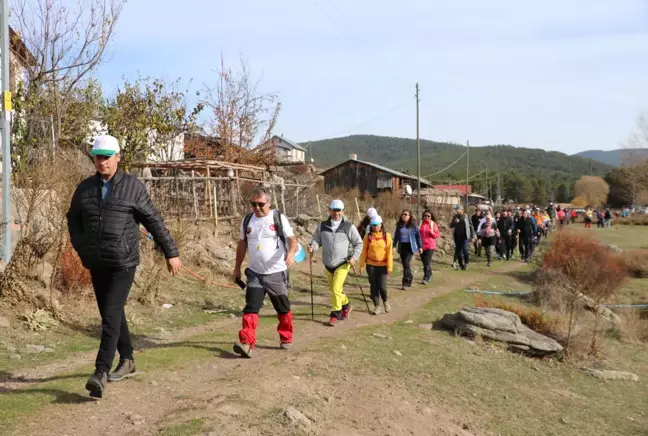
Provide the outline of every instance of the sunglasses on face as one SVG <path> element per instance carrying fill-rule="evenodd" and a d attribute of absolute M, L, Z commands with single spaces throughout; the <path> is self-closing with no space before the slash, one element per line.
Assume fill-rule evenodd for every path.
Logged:
<path fill-rule="evenodd" d="M 340 212 L 343 210 L 341 209 L 329 209 L 333 212 Z"/>
<path fill-rule="evenodd" d="M 424 215 L 424 218 L 431 218 L 431 216 L 429 215 Z"/>
<path fill-rule="evenodd" d="M 252 201 L 250 203 L 253 208 L 258 207 L 258 208 L 262 208 L 268 203 L 266 202 L 256 202 Z"/>
<path fill-rule="evenodd" d="M 403 213 L 402 216 L 409 216 L 409 213 Z"/>

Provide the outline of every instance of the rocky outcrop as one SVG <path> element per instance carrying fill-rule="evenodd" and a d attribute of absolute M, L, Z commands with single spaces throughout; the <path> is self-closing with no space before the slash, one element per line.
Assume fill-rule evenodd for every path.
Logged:
<path fill-rule="evenodd" d="M 472 337 L 479 336 L 484 339 L 501 342 L 507 344 L 510 350 L 523 353 L 530 356 L 539 357 L 558 355 L 562 353 L 563 347 L 553 339 L 533 331 L 522 323 L 518 315 L 501 309 L 491 308 L 481 308 L 467 307 L 454 314 L 446 314 L 440 321 L 443 327 L 454 331 L 459 334 Z"/>

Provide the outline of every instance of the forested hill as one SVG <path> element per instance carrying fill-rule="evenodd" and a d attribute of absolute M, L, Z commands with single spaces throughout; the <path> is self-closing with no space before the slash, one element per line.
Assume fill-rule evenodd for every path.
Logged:
<path fill-rule="evenodd" d="M 502 145 L 471 147 L 470 152 L 470 173 L 475 173 L 486 168 L 493 172 L 512 171 L 532 175 L 545 175 L 559 173 L 572 177 L 578 177 L 582 175 L 604 175 L 614 167 L 610 165 L 579 156 L 572 156 L 558 152 L 549 152 L 539 149 L 532 149 Z M 416 168 L 416 141 L 411 139 L 365 135 L 356 135 L 342 138 L 337 138 L 311 142 L 312 154 L 317 166 L 321 168 L 332 166 L 348 159 L 350 153 L 356 153 L 359 159 L 384 165 L 393 169 L 414 172 Z M 453 163 L 466 151 L 466 147 L 462 145 L 425 140 L 421 140 L 421 164 L 423 176 L 434 173 Z M 465 158 L 447 172 L 465 174 Z"/>
<path fill-rule="evenodd" d="M 571 200 L 574 183 L 583 175 L 594 175 L 603 176 L 615 167 L 591 159 L 538 149 L 521 148 L 508 145 L 494 145 L 470 148 L 470 182 L 474 191 L 491 198 L 496 198 L 497 175 L 500 180 L 500 193 L 504 199 L 543 204 L 549 201 L 567 202 Z M 351 153 L 358 154 L 358 159 L 383 165 L 395 169 L 416 174 L 417 156 L 416 140 L 410 139 L 364 135 L 357 135 L 348 137 L 301 143 L 310 148 L 317 167 L 326 168 L 346 161 Z M 421 140 L 421 175 L 435 184 L 464 183 L 466 176 L 466 157 L 459 158 L 467 151 L 464 145 Z"/>
<path fill-rule="evenodd" d="M 648 158 L 648 149 L 644 148 L 639 148 L 637 149 L 620 149 L 607 151 L 597 150 L 590 150 L 577 153 L 576 155 L 612 165 L 619 166 L 626 161 L 626 163 L 637 163 Z"/>

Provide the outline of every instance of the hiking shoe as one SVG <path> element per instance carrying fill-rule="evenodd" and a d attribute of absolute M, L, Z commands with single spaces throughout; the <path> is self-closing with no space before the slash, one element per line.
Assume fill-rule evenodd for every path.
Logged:
<path fill-rule="evenodd" d="M 459 268 L 457 263 L 455 262 L 452 263 L 452 268 L 456 270 L 460 269 Z"/>
<path fill-rule="evenodd" d="M 349 319 L 350 314 L 352 310 L 352 308 L 349 303 L 349 305 L 347 305 L 347 307 L 342 310 L 342 320 L 346 320 Z"/>
<path fill-rule="evenodd" d="M 89 392 L 90 397 L 97 398 L 102 398 L 105 386 L 107 382 L 108 377 L 107 372 L 103 371 L 97 370 L 88 380 L 85 387 Z"/>
<path fill-rule="evenodd" d="M 487 267 L 491 267 L 491 262 L 489 262 L 491 261 L 487 262 Z"/>
<path fill-rule="evenodd" d="M 391 311 L 391 307 L 389 303 L 388 302 L 384 302 L 384 308 L 386 313 L 389 313 Z"/>
<path fill-rule="evenodd" d="M 233 351 L 237 354 L 238 354 L 242 357 L 247 358 L 251 358 L 251 346 L 248 344 L 240 343 L 236 343 L 233 347 Z"/>
<path fill-rule="evenodd" d="M 372 315 L 379 315 L 381 312 L 380 306 L 376 304 L 371 312 Z"/>
<path fill-rule="evenodd" d="M 283 341 L 280 345 L 280 349 L 285 350 L 291 350 L 292 348 L 292 343 L 284 342 Z"/>
<path fill-rule="evenodd" d="M 332 327 L 335 327 L 337 325 L 338 321 L 339 320 L 335 317 L 331 317 L 329 320 L 328 325 Z"/>
<path fill-rule="evenodd" d="M 135 364 L 133 359 L 120 359 L 117 367 L 108 377 L 108 382 L 114 382 L 123 380 L 124 378 L 128 378 L 136 375 L 136 369 Z"/>

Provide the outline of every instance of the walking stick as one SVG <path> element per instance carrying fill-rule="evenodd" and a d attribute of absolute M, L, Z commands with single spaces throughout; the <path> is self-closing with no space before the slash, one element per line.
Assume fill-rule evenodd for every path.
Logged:
<path fill-rule="evenodd" d="M 313 266 L 312 253 L 310 253 L 309 256 L 310 278 L 310 283 L 311 305 L 311 316 L 313 323 L 314 321 L 314 303 L 313 282 Z"/>
<path fill-rule="evenodd" d="M 358 276 L 354 265 L 351 265 L 359 288 L 362 295 L 367 308 L 367 312 L 370 313 L 371 313 L 369 306 L 364 293 Z"/>

